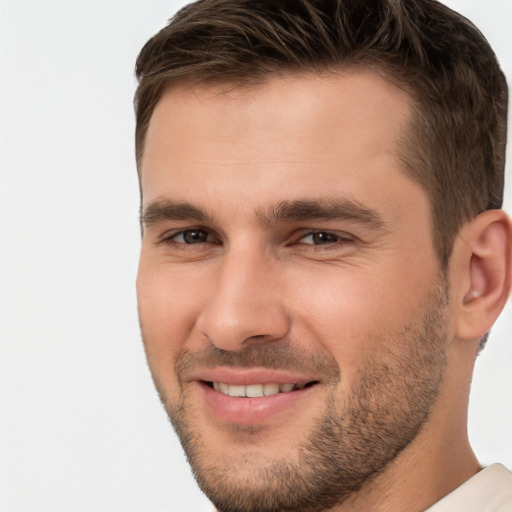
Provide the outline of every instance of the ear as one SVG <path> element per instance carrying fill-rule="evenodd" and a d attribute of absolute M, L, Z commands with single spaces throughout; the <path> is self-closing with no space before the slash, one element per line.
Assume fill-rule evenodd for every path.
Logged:
<path fill-rule="evenodd" d="M 452 285 L 452 297 L 455 302 L 456 314 L 455 335 L 462 339 L 479 339 L 488 332 L 501 312 L 509 296 L 512 285 L 512 222 L 503 210 L 490 210 L 481 214 L 464 226 L 454 246 L 451 265 Z"/>

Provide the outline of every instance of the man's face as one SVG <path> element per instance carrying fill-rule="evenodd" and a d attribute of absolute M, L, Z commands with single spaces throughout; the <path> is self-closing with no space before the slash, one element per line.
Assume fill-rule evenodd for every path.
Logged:
<path fill-rule="evenodd" d="M 144 233 L 137 287 L 143 339 L 154 380 L 203 490 L 221 510 L 321 510 L 338 504 L 381 470 L 415 439 L 419 429 L 429 429 L 430 413 L 442 381 L 449 330 L 447 292 L 432 246 L 430 211 L 427 194 L 399 168 L 398 141 L 404 134 L 411 106 L 407 95 L 379 77 L 366 71 L 320 77 L 292 76 L 272 79 L 263 85 L 233 90 L 176 88 L 165 95 L 156 108 L 148 130 L 142 168 Z"/>

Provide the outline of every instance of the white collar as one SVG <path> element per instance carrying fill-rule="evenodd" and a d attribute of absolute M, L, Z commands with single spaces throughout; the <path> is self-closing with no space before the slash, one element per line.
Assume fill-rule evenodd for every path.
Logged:
<path fill-rule="evenodd" d="M 427 510 L 426 512 L 505 512 L 512 511 L 512 474 L 502 464 L 493 464 L 478 473 L 453 491 Z"/>

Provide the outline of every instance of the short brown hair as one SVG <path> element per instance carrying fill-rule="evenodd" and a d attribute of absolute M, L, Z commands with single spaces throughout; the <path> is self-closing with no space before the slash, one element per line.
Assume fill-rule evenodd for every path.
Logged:
<path fill-rule="evenodd" d="M 508 92 L 506 81 L 491 47 L 475 26 L 462 16 L 434 0 L 200 0 L 185 7 L 170 20 L 169 24 L 146 43 L 137 58 L 136 73 L 139 83 L 135 98 L 136 114 L 136 150 L 139 173 L 146 133 L 154 108 L 166 90 L 176 85 L 200 85 L 223 84 L 234 86 L 252 85 L 284 73 L 323 73 L 351 67 L 366 67 L 374 70 L 408 92 L 414 101 L 414 109 L 406 140 L 402 140 L 400 157 L 408 174 L 423 185 L 430 197 L 432 206 L 434 246 L 443 266 L 448 263 L 456 234 L 464 223 L 485 210 L 500 208 L 503 196 Z"/>

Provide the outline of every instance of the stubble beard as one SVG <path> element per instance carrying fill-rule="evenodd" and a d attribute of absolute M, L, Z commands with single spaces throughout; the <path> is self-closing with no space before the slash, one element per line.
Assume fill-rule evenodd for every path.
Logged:
<path fill-rule="evenodd" d="M 333 391 L 325 407 L 325 412 L 298 448 L 298 456 L 295 461 L 278 459 L 262 464 L 242 458 L 227 467 L 225 461 L 214 459 L 205 448 L 201 433 L 187 407 L 185 393 L 178 404 L 170 405 L 163 388 L 155 377 L 155 384 L 172 423 L 179 437 L 198 484 L 220 512 L 315 512 L 326 511 L 340 504 L 385 470 L 414 439 L 425 423 L 439 391 L 446 365 L 448 288 L 444 279 L 442 284 L 433 291 L 423 316 L 417 324 L 405 326 L 393 336 L 393 341 L 383 342 L 386 351 L 379 352 L 379 356 L 370 353 L 352 385 L 350 395 L 341 398 Z M 266 349 L 254 347 L 245 353 L 225 353 L 221 359 L 240 366 L 249 365 L 249 361 L 262 366 L 290 367 L 279 354 L 275 357 Z M 315 359 L 308 355 L 303 357 L 304 365 L 318 365 L 322 375 L 329 375 L 332 383 L 340 379 L 339 367 L 334 359 L 321 356 Z M 241 435 L 251 441 L 251 427 L 239 429 Z M 299 354 L 293 352 L 293 366 L 297 367 L 301 363 Z M 219 357 L 219 349 L 211 349 L 211 357 Z M 179 377 L 182 362 L 178 361 L 177 372 Z M 188 354 L 185 359 L 189 361 L 194 357 Z"/>

